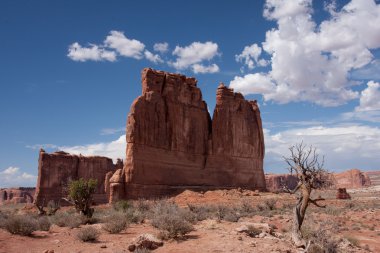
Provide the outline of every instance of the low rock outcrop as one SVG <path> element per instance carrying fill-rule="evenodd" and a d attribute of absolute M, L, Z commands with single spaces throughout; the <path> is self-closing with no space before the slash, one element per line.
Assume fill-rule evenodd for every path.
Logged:
<path fill-rule="evenodd" d="M 20 187 L 16 188 L 6 188 L 0 189 L 0 204 L 6 204 L 10 203 L 14 204 L 23 203 L 33 203 L 34 199 L 33 197 L 35 192 L 35 188 L 33 187 Z"/>
<path fill-rule="evenodd" d="M 106 192 L 105 181 L 106 174 L 109 172 L 115 172 L 118 167 L 122 167 L 122 162 L 120 161 L 115 165 L 110 158 L 97 156 L 91 156 L 73 155 L 60 151 L 50 154 L 41 149 L 39 155 L 38 176 L 35 197 L 35 203 L 39 204 L 46 203 L 51 200 L 58 201 L 63 197 L 65 197 L 65 191 L 69 181 L 81 178 L 87 179 L 92 178 L 97 179 L 98 183 L 96 192 L 94 195 L 94 201 L 97 203 L 108 203 L 108 196 Z"/>
<path fill-rule="evenodd" d="M 191 188 L 217 188 L 240 187 L 264 190 L 266 185 L 263 170 L 264 142 L 259 109 L 255 101 L 247 101 L 240 93 L 236 93 L 222 84 L 218 87 L 216 105 L 212 121 L 200 90 L 197 86 L 197 80 L 186 76 L 148 69 L 144 69 L 142 73 L 142 95 L 133 102 L 128 118 L 127 127 L 127 143 L 126 162 L 122 171 L 118 171 L 110 180 L 111 199 L 147 197 L 156 197 L 169 194 L 182 189 Z"/>
<path fill-rule="evenodd" d="M 336 198 L 339 199 L 351 199 L 351 196 L 347 193 L 346 188 L 338 188 L 337 191 Z"/>

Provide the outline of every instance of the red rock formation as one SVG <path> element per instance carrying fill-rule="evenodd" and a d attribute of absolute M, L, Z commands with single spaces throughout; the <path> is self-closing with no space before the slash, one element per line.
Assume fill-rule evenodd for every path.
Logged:
<path fill-rule="evenodd" d="M 371 184 L 369 177 L 364 173 L 357 169 L 350 169 L 352 170 L 348 170 L 341 173 L 335 173 L 334 176 L 335 182 L 335 186 L 338 188 L 346 188 L 350 189 L 355 188 L 360 188 L 368 186 L 372 185 Z"/>
<path fill-rule="evenodd" d="M 372 185 L 377 186 L 375 185 L 380 185 L 380 171 L 368 171 L 364 173 L 367 179 L 368 177 L 369 179 L 369 180 L 371 184 Z"/>
<path fill-rule="evenodd" d="M 346 188 L 350 189 L 355 188 L 360 188 L 370 186 L 371 184 L 370 176 L 366 172 L 362 172 L 356 169 L 351 169 L 353 170 L 348 170 L 341 173 L 332 173 L 328 176 L 331 183 L 331 187 L 336 189 L 339 188 Z M 273 192 L 282 191 L 282 182 L 286 185 L 291 189 L 295 187 L 298 181 L 296 177 L 288 174 L 269 174 L 265 175 L 266 179 L 267 190 Z"/>
<path fill-rule="evenodd" d="M 351 199 L 351 196 L 347 193 L 346 188 L 338 188 L 337 191 L 336 198 L 339 199 Z"/>
<path fill-rule="evenodd" d="M 107 203 L 108 199 L 104 185 L 106 173 L 111 171 L 115 172 L 115 166 L 110 158 L 95 156 L 90 156 L 86 157 L 81 155 L 71 155 L 61 151 L 50 154 L 41 149 L 39 156 L 38 176 L 35 197 L 35 203 L 42 204 L 45 199 L 45 203 L 51 200 L 57 201 L 65 196 L 65 189 L 69 181 L 81 178 L 89 179 L 90 178 L 98 179 L 97 189 L 94 195 L 94 201 L 97 203 Z"/>
<path fill-rule="evenodd" d="M 196 80 L 182 75 L 144 69 L 142 75 L 142 96 L 138 97 L 132 104 L 127 124 L 127 143 L 126 162 L 123 171 L 118 171 L 110 180 L 110 186 L 111 196 L 116 199 L 126 197 L 154 197 L 170 193 L 177 189 L 197 187 L 243 187 L 255 189 L 265 189 L 265 182 L 263 170 L 264 144 L 260 115 L 256 102 L 246 101 L 243 96 L 221 85 L 217 91 L 217 101 L 212 122 Z"/>
<path fill-rule="evenodd" d="M 295 175 L 285 174 L 266 174 L 265 177 L 267 190 L 271 192 L 282 192 L 285 186 L 289 189 L 293 189 L 297 186 L 298 180 L 296 176 Z"/>
<path fill-rule="evenodd" d="M 35 192 L 35 188 L 33 187 L 19 187 L 17 188 L 6 188 L 0 189 L 0 204 L 5 204 L 12 203 L 10 204 L 25 203 L 33 203 L 33 197 Z"/>

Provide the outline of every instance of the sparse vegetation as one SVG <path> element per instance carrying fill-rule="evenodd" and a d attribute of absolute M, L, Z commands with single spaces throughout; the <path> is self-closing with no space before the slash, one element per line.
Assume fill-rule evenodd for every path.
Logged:
<path fill-rule="evenodd" d="M 256 227 L 252 225 L 248 225 L 247 228 L 247 235 L 251 237 L 255 237 L 259 235 L 262 231 L 258 228 L 256 228 Z"/>
<path fill-rule="evenodd" d="M 352 236 L 347 236 L 346 239 L 353 245 L 357 247 L 359 247 L 359 243 L 358 239 Z"/>
<path fill-rule="evenodd" d="M 51 219 L 52 223 L 58 225 L 56 226 L 73 228 L 79 227 L 83 222 L 83 218 L 79 215 L 75 214 L 70 214 L 66 212 L 59 212 L 52 216 Z"/>
<path fill-rule="evenodd" d="M 48 217 L 44 216 L 40 217 L 39 217 L 37 221 L 38 221 L 39 230 L 45 231 L 49 231 L 49 230 L 51 226 L 51 222 Z"/>
<path fill-rule="evenodd" d="M 33 232 L 38 230 L 39 226 L 35 219 L 30 216 L 26 215 L 11 215 L 13 216 L 9 216 L 4 225 L 4 228 L 9 232 L 13 234 L 16 234 L 24 236 L 30 236 Z"/>
<path fill-rule="evenodd" d="M 112 234 L 120 233 L 120 232 L 126 228 L 128 224 L 126 219 L 125 215 L 124 215 L 120 213 L 119 214 L 115 213 L 108 217 L 107 216 L 104 223 L 102 226 L 103 229 L 108 232 Z"/>
<path fill-rule="evenodd" d="M 92 202 L 92 196 L 96 189 L 97 184 L 97 180 L 93 179 L 86 180 L 82 178 L 81 179 L 73 181 L 70 182 L 68 188 L 68 197 L 66 200 L 72 203 L 75 207 L 77 211 L 81 214 L 90 218 L 93 214 L 94 210 L 91 206 Z"/>
<path fill-rule="evenodd" d="M 121 211 L 125 212 L 131 207 L 130 203 L 126 200 L 121 200 L 117 202 L 113 205 L 113 208 L 117 211 Z"/>
<path fill-rule="evenodd" d="M 80 229 L 79 230 L 76 235 L 76 237 L 80 240 L 84 242 L 93 242 L 97 240 L 99 236 L 99 232 L 96 228 L 89 226 L 87 226 Z"/>
<path fill-rule="evenodd" d="M 160 230 L 160 237 L 163 239 L 168 239 L 182 237 L 187 234 L 193 230 L 193 228 L 189 220 L 185 210 L 181 209 L 175 204 L 171 202 L 165 201 L 160 201 L 153 207 L 152 218 L 152 225 Z"/>

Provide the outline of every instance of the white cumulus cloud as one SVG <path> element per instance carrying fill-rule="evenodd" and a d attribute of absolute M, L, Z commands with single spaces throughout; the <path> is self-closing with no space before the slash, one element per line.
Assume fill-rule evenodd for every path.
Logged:
<path fill-rule="evenodd" d="M 163 60 L 161 58 L 158 54 L 154 54 L 147 50 L 144 51 L 145 58 L 152 62 L 157 64 L 158 63 L 163 63 Z"/>
<path fill-rule="evenodd" d="M 193 71 L 198 70 L 198 73 L 214 73 L 219 71 L 219 67 L 215 64 L 211 65 L 206 68 L 202 63 L 205 61 L 209 61 L 219 54 L 218 51 L 218 44 L 209 41 L 204 43 L 198 42 L 194 42 L 188 46 L 184 47 L 176 46 L 172 54 L 177 57 L 175 61 L 170 63 L 170 65 L 179 70 L 187 69 L 192 67 Z"/>
<path fill-rule="evenodd" d="M 35 186 L 36 184 L 37 176 L 24 172 L 21 171 L 19 167 L 12 167 L 12 166 L 0 171 L 0 187 L 12 187 L 31 186 Z"/>
<path fill-rule="evenodd" d="M 200 73 L 214 73 L 219 72 L 219 68 L 218 65 L 214 64 L 207 66 L 200 64 L 194 64 L 193 66 L 192 64 L 192 69 L 195 74 Z"/>
<path fill-rule="evenodd" d="M 241 62 L 245 64 L 248 68 L 249 69 L 253 69 L 257 66 L 265 66 L 269 63 L 267 61 L 263 59 L 259 59 L 260 56 L 262 52 L 262 48 L 255 43 L 249 46 L 246 46 L 243 50 L 241 54 L 237 55 L 235 55 L 235 59 L 237 62 Z"/>
<path fill-rule="evenodd" d="M 255 94 L 262 94 L 265 100 L 272 100 L 278 103 L 287 103 L 293 101 L 307 101 L 324 106 L 338 106 L 359 97 L 359 93 L 352 88 L 357 84 L 349 79 L 350 72 L 361 68 L 372 62 L 374 57 L 371 51 L 380 47 L 380 19 L 380 6 L 372 0 L 352 0 L 340 10 L 336 10 L 332 4 L 327 8 L 331 16 L 319 25 L 313 20 L 311 15 L 313 11 L 311 0 L 296 0 L 292 1 L 276 0 L 267 0 L 264 9 L 264 15 L 267 19 L 276 21 L 277 27 L 266 32 L 266 40 L 262 44 L 262 48 L 270 57 L 271 69 L 267 72 L 255 73 L 261 77 L 252 79 L 252 76 L 235 77 L 230 86 L 238 91 Z M 263 89 L 262 85 L 257 80 L 263 81 L 268 85 L 268 89 Z M 241 59 L 247 64 L 243 55 Z M 250 63 L 248 58 L 248 67 Z"/>
<path fill-rule="evenodd" d="M 367 88 L 362 91 L 361 93 L 359 106 L 354 109 L 357 111 L 371 111 L 380 110 L 380 83 L 372 81 L 367 82 Z"/>
<path fill-rule="evenodd" d="M 71 59 L 75 61 L 82 61 L 82 62 L 90 60 L 95 61 L 112 61 L 110 62 L 116 61 L 116 53 L 112 51 L 110 51 L 96 45 L 90 45 L 90 47 L 82 47 L 79 43 L 75 42 L 69 46 L 69 50 L 67 56 Z"/>
<path fill-rule="evenodd" d="M 143 57 L 143 53 L 145 48 L 145 45 L 141 42 L 137 40 L 133 39 L 130 39 L 125 36 L 123 32 L 117 31 L 111 31 L 109 35 L 106 38 L 104 42 L 105 46 L 114 49 L 122 56 L 127 57 L 131 57 L 136 59 L 140 59 Z"/>
<path fill-rule="evenodd" d="M 164 54 L 162 53 L 166 53 L 169 49 L 169 44 L 166 42 L 162 42 L 164 43 L 155 43 L 153 47 L 154 51 Z"/>
<path fill-rule="evenodd" d="M 362 125 L 345 124 L 326 127 L 322 125 L 302 128 L 294 128 L 272 134 L 269 130 L 264 130 L 266 149 L 266 163 L 265 167 L 267 171 L 273 171 L 287 167 L 282 157 L 289 155 L 289 147 L 302 141 L 306 144 L 311 144 L 317 148 L 318 153 L 325 156 L 326 168 L 332 171 L 339 171 L 352 168 L 356 168 L 368 170 L 371 169 L 379 169 L 380 159 L 378 155 L 380 152 L 380 129 L 377 127 L 373 127 Z"/>
<path fill-rule="evenodd" d="M 92 155 L 105 156 L 111 158 L 115 161 L 119 158 L 123 159 L 125 158 L 126 144 L 126 135 L 122 135 L 117 139 L 110 142 L 103 142 L 91 144 L 72 146 L 58 146 L 58 150 L 61 150 L 69 153 L 76 154 L 80 154 L 89 156 Z"/>

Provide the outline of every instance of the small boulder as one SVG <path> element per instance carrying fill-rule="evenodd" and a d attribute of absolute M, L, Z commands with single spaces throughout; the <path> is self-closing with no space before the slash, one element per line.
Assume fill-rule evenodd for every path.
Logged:
<path fill-rule="evenodd" d="M 351 199 L 351 196 L 347 193 L 346 188 L 338 188 L 336 198 L 339 199 Z"/>
<path fill-rule="evenodd" d="M 142 234 L 138 236 L 138 237 L 134 239 L 134 243 L 130 245 L 129 244 L 128 250 L 132 252 L 136 250 L 136 249 L 140 249 L 145 248 L 145 249 L 154 250 L 158 248 L 159 247 L 163 246 L 163 244 L 162 240 L 158 239 L 158 238 L 151 234 L 145 233 L 147 234 Z"/>

